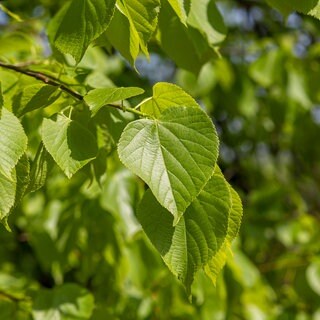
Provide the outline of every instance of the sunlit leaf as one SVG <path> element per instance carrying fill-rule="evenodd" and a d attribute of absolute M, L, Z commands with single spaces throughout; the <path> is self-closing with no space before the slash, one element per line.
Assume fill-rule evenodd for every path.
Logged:
<path fill-rule="evenodd" d="M 102 107 L 108 105 L 106 104 L 117 102 L 142 94 L 144 91 L 143 89 L 136 87 L 120 87 L 116 88 L 100 88 L 89 91 L 88 94 L 83 98 L 89 106 L 93 115 L 95 115 Z"/>
<path fill-rule="evenodd" d="M 166 109 L 172 107 L 186 106 L 189 107 L 199 107 L 198 103 L 188 94 L 184 90 L 177 86 L 173 84 L 163 82 L 159 82 L 153 86 L 153 96 L 145 101 L 140 107 L 142 112 L 152 115 L 158 118 L 162 112 Z"/>
<path fill-rule="evenodd" d="M 17 118 L 10 112 L 6 108 L 2 108 L 2 113 L 0 121 L 0 137 L 1 141 L 0 146 L 0 172 L 5 176 L 10 179 L 12 174 L 12 171 L 15 166 L 20 158 L 24 153 L 27 147 L 28 140 L 23 128 L 21 124 Z"/>
<path fill-rule="evenodd" d="M 68 118 L 62 115 L 57 115 L 55 119 L 44 119 L 42 127 L 42 137 L 44 145 L 47 150 L 66 175 L 69 178 L 86 164 L 96 157 L 98 150 L 96 141 L 91 132 L 79 123 Z"/>
<path fill-rule="evenodd" d="M 197 108 L 180 107 L 166 109 L 157 120 L 143 119 L 132 122 L 125 128 L 118 145 L 118 150 L 121 161 L 131 170 L 147 183 L 159 202 L 174 215 L 174 224 L 178 223 L 179 219 L 210 178 L 214 170 L 214 166 L 218 155 L 218 138 L 212 122 L 202 110 Z"/>

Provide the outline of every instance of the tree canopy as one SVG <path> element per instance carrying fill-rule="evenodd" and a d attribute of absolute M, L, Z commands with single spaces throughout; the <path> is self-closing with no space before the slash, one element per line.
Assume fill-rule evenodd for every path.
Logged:
<path fill-rule="evenodd" d="M 319 148 L 312 143 L 320 136 L 319 53 L 319 33 L 320 4 L 315 0 L 301 1 L 127 0 L 33 0 L 27 1 L 3 1 L 0 5 L 0 219 L 3 225 L 0 231 L 0 313 L 1 319 L 261 319 L 317 319 L 320 313 L 319 200 L 320 185 Z"/>

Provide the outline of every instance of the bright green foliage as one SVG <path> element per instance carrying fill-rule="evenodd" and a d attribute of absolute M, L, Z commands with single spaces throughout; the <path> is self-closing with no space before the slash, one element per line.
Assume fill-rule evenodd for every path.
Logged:
<path fill-rule="evenodd" d="M 229 213 L 231 209 L 232 202 L 228 184 L 220 172 L 215 173 L 197 197 L 188 208 L 178 224 L 172 226 L 173 219 L 169 212 L 159 205 L 151 192 L 147 192 L 141 202 L 138 212 L 138 217 L 144 230 L 151 241 L 160 253 L 169 268 L 185 285 L 189 294 L 194 275 L 198 269 L 206 267 L 211 260 L 216 254 L 227 237 Z"/>
<path fill-rule="evenodd" d="M 225 38 L 225 28 L 221 17 L 215 6 L 214 1 L 210 1 L 209 5 L 215 19 L 209 21 L 206 17 L 200 24 L 199 19 L 203 19 L 208 2 L 203 0 L 200 7 L 196 1 L 191 7 L 187 21 L 192 21 L 187 26 L 180 21 L 175 15 L 173 8 L 164 0 L 159 17 L 159 28 L 157 38 L 164 52 L 177 63 L 178 66 L 196 73 L 199 72 L 203 64 L 209 60 L 212 56 L 216 54 L 216 50 L 215 46 Z M 170 32 L 166 32 L 169 28 Z"/>
<path fill-rule="evenodd" d="M 113 15 L 114 10 L 115 0 L 73 0 L 68 2 L 67 2 L 50 23 L 48 31 L 50 40 L 53 46 L 63 53 L 72 55 L 77 63 L 81 60 L 86 50 L 92 41 L 99 37 L 107 28 Z"/>
<path fill-rule="evenodd" d="M 12 177 L 12 172 L 15 166 L 20 158 L 26 150 L 27 146 L 27 137 L 17 117 L 16 117 L 9 111 L 5 108 L 2 108 L 2 113 L 0 121 L 0 133 L 1 137 L 0 152 L 0 173 L 9 179 L 13 178 Z"/>
<path fill-rule="evenodd" d="M 164 110 L 171 107 L 182 106 L 195 107 L 199 107 L 198 103 L 188 94 L 183 90 L 179 87 L 173 84 L 167 83 L 163 83 L 159 82 L 153 86 L 153 96 L 145 101 L 140 105 L 141 111 L 154 117 L 158 118 Z"/>
<path fill-rule="evenodd" d="M 97 153 L 97 149 L 96 140 L 89 130 L 84 127 L 79 123 L 70 119 L 63 115 L 58 115 L 53 119 L 44 119 L 42 127 L 42 137 L 44 145 L 47 150 L 66 175 L 69 178 L 86 164 L 96 157 Z"/>
<path fill-rule="evenodd" d="M 129 29 L 131 41 L 135 42 L 134 46 L 140 48 L 144 54 L 148 55 L 147 44 L 151 38 L 157 26 L 158 19 L 157 19 L 160 8 L 160 0 L 118 0 L 118 5 L 120 9 L 125 15 L 129 22 L 130 27 Z M 132 58 L 135 60 L 136 56 Z"/>
<path fill-rule="evenodd" d="M 143 89 L 136 87 L 129 87 L 123 88 L 99 88 L 88 92 L 84 99 L 89 106 L 93 116 L 104 106 L 106 106 L 111 103 L 122 101 L 129 98 L 142 94 L 144 91 Z"/>
<path fill-rule="evenodd" d="M 157 120 L 138 120 L 131 123 L 126 127 L 119 142 L 118 150 L 121 161 L 131 170 L 146 182 L 159 202 L 174 215 L 173 225 L 176 225 L 186 209 L 211 177 L 218 154 L 218 140 L 216 132 L 210 120 L 202 110 L 194 108 L 180 107 L 166 109 Z"/>
<path fill-rule="evenodd" d="M 214 0 L 200 0 L 196 1 L 191 1 L 191 5 L 187 21 L 188 25 L 196 29 L 206 37 L 209 44 L 213 47 L 221 42 L 225 39 L 226 33 L 226 29 L 222 18 L 217 8 Z M 210 12 L 210 15 L 207 13 Z"/>
<path fill-rule="evenodd" d="M 168 1 L 179 18 L 182 23 L 186 25 L 187 17 L 187 11 L 185 7 L 186 3 L 184 0 L 168 0 Z"/>
<path fill-rule="evenodd" d="M 198 306 L 188 307 L 180 313 L 176 306 L 188 304 L 188 297 L 201 295 L 197 291 L 205 273 L 215 282 L 218 273 L 226 263 L 227 255 L 241 223 L 242 211 L 240 198 L 226 180 L 217 165 L 220 144 L 207 99 L 195 99 L 180 86 L 167 82 L 156 82 L 135 72 L 135 67 L 143 74 L 148 58 L 159 61 L 159 69 L 153 70 L 154 76 L 160 76 L 171 68 L 169 81 L 173 82 L 180 66 L 192 72 L 195 79 L 201 73 L 205 90 L 195 92 L 209 92 L 214 82 L 211 70 L 219 54 L 218 49 L 226 35 L 226 27 L 214 0 L 187 1 L 173 0 L 96 0 L 32 1 L 7 3 L 0 15 L 0 78 L 1 82 L 0 111 L 0 221 L 11 233 L 0 230 L 0 258 L 5 261 L 0 263 L 0 319 L 68 320 L 73 319 L 196 319 Z M 229 83 L 226 63 L 219 73 L 226 75 L 224 83 Z M 288 89 L 292 90 L 300 84 L 295 77 Z M 215 297 L 225 295 L 224 282 Z M 209 280 L 204 289 L 213 292 L 214 287 Z M 11 25 L 10 17 L 23 17 Z M 300 103 L 304 96 L 300 94 L 294 99 Z M 43 29 L 49 38 L 43 37 Z M 211 305 L 206 312 L 213 311 Z"/>
<path fill-rule="evenodd" d="M 33 312 L 33 316 L 35 320 L 52 319 L 60 320 L 77 319 L 89 319 L 94 309 L 94 298 L 88 291 L 74 284 L 66 284 L 51 290 L 40 290 L 37 295 L 35 300 Z"/>

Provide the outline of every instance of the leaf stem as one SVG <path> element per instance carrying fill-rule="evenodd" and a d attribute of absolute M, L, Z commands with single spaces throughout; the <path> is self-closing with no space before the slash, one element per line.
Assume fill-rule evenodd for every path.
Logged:
<path fill-rule="evenodd" d="M 10 64 L 0 61 L 0 68 L 5 68 L 30 77 L 43 82 L 46 84 L 57 87 L 62 91 L 66 93 L 76 100 L 80 101 L 85 103 L 84 96 L 77 92 L 71 89 L 65 85 L 59 82 L 59 80 L 51 76 L 44 74 L 40 72 L 33 71 L 29 69 L 19 65 L 14 65 Z M 124 105 L 116 104 L 107 104 L 107 105 L 120 110 L 124 112 L 127 111 L 142 117 L 152 118 L 152 116 L 139 111 L 133 108 L 127 107 L 122 106 Z"/>

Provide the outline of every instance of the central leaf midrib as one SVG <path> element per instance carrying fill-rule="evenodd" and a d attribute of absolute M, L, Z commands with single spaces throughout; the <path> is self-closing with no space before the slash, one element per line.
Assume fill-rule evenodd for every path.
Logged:
<path fill-rule="evenodd" d="M 163 154 L 161 142 L 159 132 L 159 125 L 157 121 L 154 122 L 154 123 L 156 130 L 156 134 L 158 142 L 158 146 L 161 154 L 163 165 L 166 168 L 164 156 Z M 164 171 L 170 184 L 170 188 L 169 188 L 172 198 L 174 202 L 175 209 L 175 213 L 178 213 L 178 210 L 176 200 L 174 196 L 172 187 L 172 183 L 170 179 L 170 177 L 167 170 L 168 169 L 164 170 Z"/>

